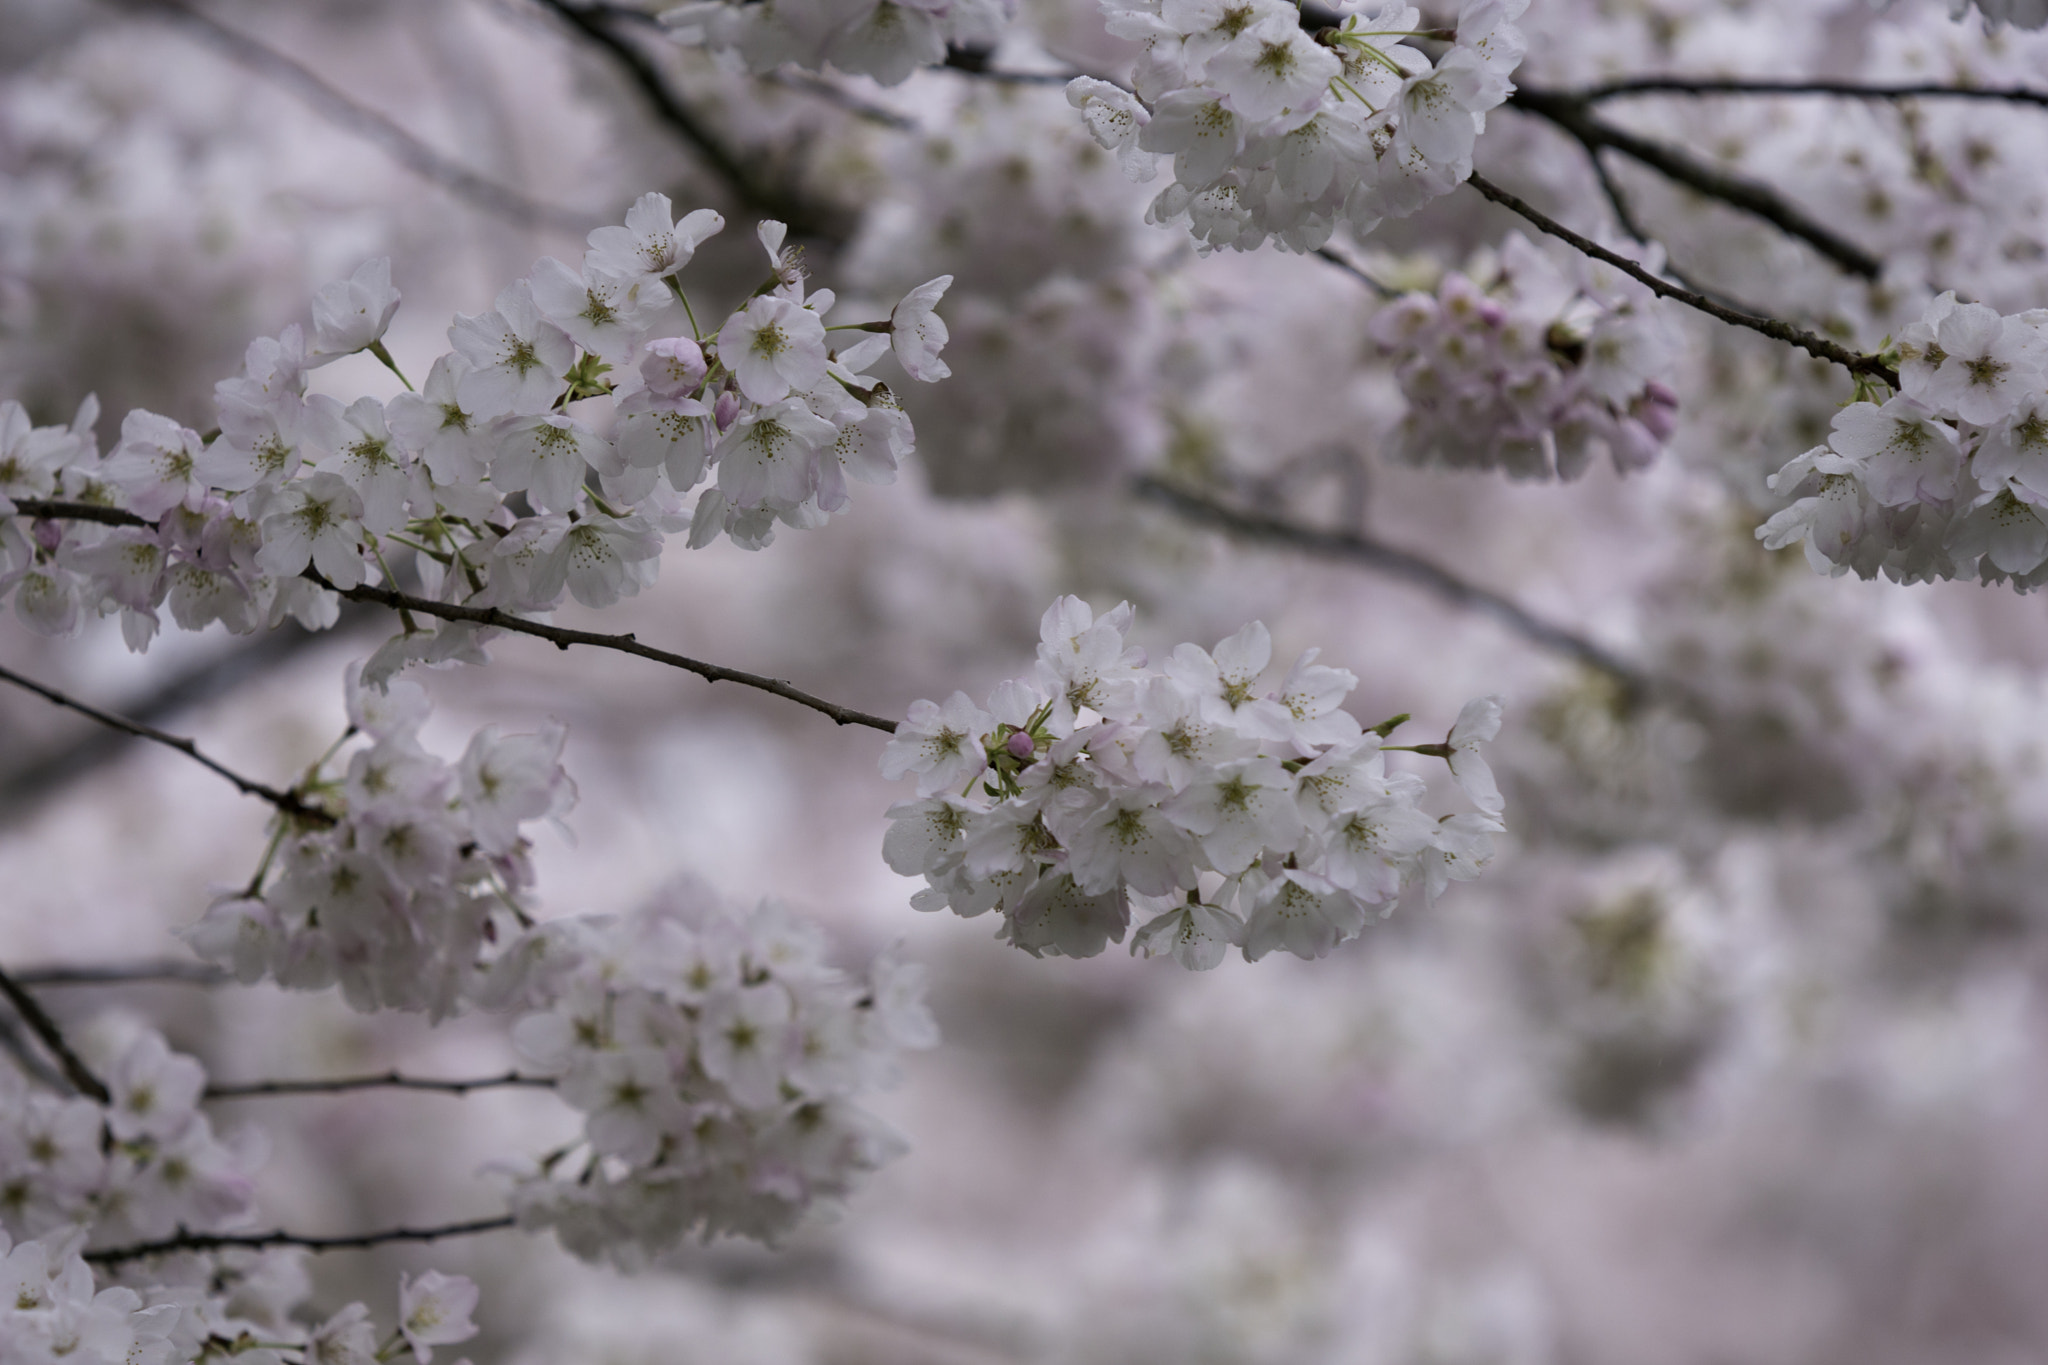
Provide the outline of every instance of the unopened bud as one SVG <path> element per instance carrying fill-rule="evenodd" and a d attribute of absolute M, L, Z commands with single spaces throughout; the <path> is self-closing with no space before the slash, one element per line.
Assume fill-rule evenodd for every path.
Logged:
<path fill-rule="evenodd" d="M 737 392 L 727 389 L 719 395 L 714 408 L 714 417 L 718 430 L 722 433 L 730 428 L 739 413 L 741 400 Z"/>
<path fill-rule="evenodd" d="M 1036 744 L 1030 734 L 1020 730 L 1012 733 L 1005 742 L 1005 747 L 1009 754 L 1020 761 L 1030 761 L 1036 754 Z"/>

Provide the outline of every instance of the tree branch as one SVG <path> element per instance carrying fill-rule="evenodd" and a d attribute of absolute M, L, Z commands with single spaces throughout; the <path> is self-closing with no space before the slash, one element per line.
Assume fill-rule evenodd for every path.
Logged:
<path fill-rule="evenodd" d="M 294 1247 L 316 1252 L 368 1248 L 401 1242 L 429 1242 L 508 1229 L 516 1226 L 516 1218 L 509 1215 L 425 1228 L 395 1228 L 357 1235 L 328 1237 L 298 1235 L 280 1230 L 253 1234 L 216 1234 L 181 1231 L 172 1237 L 146 1243 L 83 1252 L 85 1261 L 100 1265 L 115 1265 L 173 1253 L 280 1247 Z"/>
<path fill-rule="evenodd" d="M 542 227 L 581 234 L 591 227 L 591 215 L 541 203 L 511 187 L 469 169 L 448 158 L 376 110 L 361 105 L 296 60 L 178 0 L 116 0 L 130 11 L 161 14 L 185 25 L 236 65 L 285 89 L 332 124 L 377 145 L 406 169 L 477 207 L 526 227 Z"/>
<path fill-rule="evenodd" d="M 538 623 L 492 608 L 479 608 L 446 603 L 367 584 L 339 590 L 309 569 L 307 575 L 347 600 L 372 603 L 400 611 L 500 629 L 546 640 L 565 650 L 576 644 L 611 649 L 691 672 L 711 682 L 731 682 L 775 695 L 825 715 L 840 725 L 858 725 L 893 734 L 898 723 L 884 717 L 842 706 L 805 692 L 784 681 L 704 662 L 640 643 L 632 633 L 604 634 Z"/>
<path fill-rule="evenodd" d="M 110 1093 L 107 1087 L 73 1051 L 58 1026 L 31 994 L 4 971 L 0 971 L 0 994 L 4 994 L 24 1022 L 57 1061 L 65 1077 L 77 1091 L 102 1104 L 109 1103 Z"/>
<path fill-rule="evenodd" d="M 159 982 L 180 982 L 201 985 L 217 985 L 233 979 L 224 969 L 204 963 L 174 959 L 122 964 L 96 965 L 56 965 L 17 969 L 13 974 L 15 980 L 25 986 L 45 987 L 76 987 Z"/>
<path fill-rule="evenodd" d="M 533 622 L 495 608 L 481 608 L 445 603 L 368 584 L 342 590 L 308 567 L 305 577 L 349 601 L 370 603 L 399 611 L 485 626 L 544 639 L 563 649 L 579 644 L 616 650 L 691 672 L 711 682 L 731 682 L 773 694 L 824 714 L 840 725 L 858 725 L 894 734 L 897 722 L 809 694 L 784 681 L 700 661 L 639 643 L 632 633 L 608 635 Z M 16 500 L 17 513 L 24 516 L 93 521 L 111 525 L 145 527 L 154 525 L 133 512 L 90 504 L 37 500 Z M 274 793 L 204 759 L 199 759 L 252 794 L 293 802 L 292 813 L 331 823 L 332 818 L 284 793 Z M 188 742 L 86 708 L 84 714 L 199 757 Z M 84 709 L 69 699 L 20 680 L 59 704 Z"/>
<path fill-rule="evenodd" d="M 1395 297 L 1397 292 L 1370 275 L 1364 269 L 1326 245 L 1312 253 L 1318 258 L 1346 272 L 1363 283 L 1377 296 L 1383 299 Z"/>
<path fill-rule="evenodd" d="M 306 803 L 294 793 L 282 791 L 242 775 L 202 753 L 191 739 L 175 736 L 78 701 L 61 692 L 0 666 L 0 680 L 35 694 L 56 705 L 85 716 L 106 727 L 174 749 L 230 782 L 244 794 L 261 798 L 292 818 L 323 826 L 333 825 L 334 817 L 326 811 Z"/>
<path fill-rule="evenodd" d="M 1916 98 L 1948 98 L 2029 103 L 2048 108 L 2048 92 L 2021 87 L 1981 87 L 1929 84 L 1869 85 L 1843 81 L 1813 80 L 1766 80 L 1648 76 L 1610 81 L 1563 92 L 1588 104 L 1622 96 L 1663 93 L 1694 95 L 1767 96 L 1816 96 L 1868 100 L 1894 100 Z"/>
<path fill-rule="evenodd" d="M 1849 350 L 1839 344 L 1776 319 L 1746 313 L 1718 303 L 1700 293 L 1668 283 L 1638 264 L 1571 230 L 1514 195 L 1494 185 L 1475 173 L 1467 181 L 1480 194 L 1517 214 L 1547 234 L 1559 238 L 1584 253 L 1625 272 L 1660 296 L 1685 304 L 1729 324 L 1741 326 L 1807 351 L 1811 355 L 1841 365 L 1852 373 L 1877 378 L 1895 390 L 1900 387 L 1897 371 L 1878 357 Z"/>
<path fill-rule="evenodd" d="M 448 1080 L 405 1076 L 393 1069 L 384 1073 L 327 1079 L 277 1080 L 236 1084 L 213 1084 L 206 1088 L 204 1099 L 221 1100 L 294 1095 L 341 1093 L 380 1088 L 413 1090 L 461 1096 L 475 1090 L 512 1087 L 535 1088 L 554 1088 L 553 1078 L 524 1076 L 517 1073 L 467 1080 Z"/>
<path fill-rule="evenodd" d="M 607 8 L 588 8 L 562 0 L 535 0 L 589 42 L 605 50 L 622 67 L 650 105 L 658 119 L 685 140 L 746 208 L 784 220 L 796 234 L 837 241 L 848 235 L 833 213 L 787 192 L 759 176 L 671 91 L 662 72 L 644 51 L 610 27 L 612 12 Z"/>
<path fill-rule="evenodd" d="M 1590 111 L 1588 100 L 1576 94 L 1521 87 L 1508 100 L 1513 107 L 1546 119 L 1576 139 L 1595 157 L 1602 148 L 1611 148 L 1656 170 L 1673 181 L 1756 216 L 1809 245 L 1849 273 L 1874 281 L 1882 272 L 1884 262 L 1791 203 L 1771 187 L 1724 170 L 1683 149 L 1652 140 L 1611 124 Z"/>
<path fill-rule="evenodd" d="M 1189 520 L 1246 540 L 1265 542 L 1351 563 L 1416 585 L 1453 604 L 1491 616 L 1525 638 L 1611 676 L 1635 694 L 1657 690 L 1657 681 L 1601 646 L 1572 631 L 1543 620 L 1506 597 L 1470 583 L 1421 556 L 1354 533 L 1316 528 L 1234 507 L 1181 485 L 1143 474 L 1135 482 L 1135 494 Z"/>

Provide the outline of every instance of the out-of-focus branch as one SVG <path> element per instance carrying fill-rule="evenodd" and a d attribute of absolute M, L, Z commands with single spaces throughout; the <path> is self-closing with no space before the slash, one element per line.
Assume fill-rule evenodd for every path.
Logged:
<path fill-rule="evenodd" d="M 610 8 L 592 8 L 562 0 L 535 0 L 589 43 L 604 50 L 623 68 L 661 121 L 687 143 L 747 209 L 783 220 L 797 234 L 836 242 L 847 235 L 845 226 L 829 208 L 811 202 L 760 175 L 671 90 L 661 70 L 641 48 L 613 27 L 614 17 Z"/>
<path fill-rule="evenodd" d="M 1066 85 L 1082 73 L 1077 71 L 1021 72 L 993 68 L 988 65 L 993 51 L 979 48 L 952 47 L 948 49 L 943 68 L 998 83 L 1029 85 Z"/>
<path fill-rule="evenodd" d="M 375 144 L 408 170 L 479 208 L 523 226 L 582 233 L 592 225 L 590 215 L 538 202 L 517 190 L 452 161 L 378 111 L 362 105 L 293 58 L 179 0 L 113 0 L 128 10 L 176 20 L 235 64 L 289 92 L 333 125 Z"/>
<path fill-rule="evenodd" d="M 2048 108 L 2048 92 L 2021 87 L 1982 87 L 1936 84 L 1874 84 L 1821 80 L 1784 80 L 1652 76 L 1618 79 L 1563 92 L 1588 104 L 1622 96 L 1664 93 L 1703 96 L 1811 96 L 1884 101 L 1923 98 L 1942 98 L 2029 103 Z"/>
<path fill-rule="evenodd" d="M 122 964 L 58 965 L 17 969 L 13 974 L 16 981 L 25 986 L 44 987 L 83 987 L 168 982 L 210 985 L 224 984 L 234 979 L 224 969 L 201 962 L 173 959 L 163 959 Z"/>
<path fill-rule="evenodd" d="M 71 1048 L 59 1027 L 31 994 L 4 971 L 0 971 L 0 995 L 4 995 L 28 1028 L 55 1059 L 69 1083 L 79 1092 L 102 1104 L 109 1102 L 111 1092 Z"/>
<path fill-rule="evenodd" d="M 334 816 L 301 800 L 296 794 L 278 789 L 242 775 L 202 753 L 191 739 L 177 736 L 94 707 L 0 665 L 0 680 L 39 696 L 53 704 L 75 712 L 109 728 L 176 750 L 231 783 L 244 794 L 261 798 L 291 817 L 311 824 L 332 825 Z"/>
<path fill-rule="evenodd" d="M 1312 253 L 1318 258 L 1337 267 L 1363 283 L 1377 296 L 1384 299 L 1395 297 L 1397 292 L 1370 275 L 1364 269 L 1329 247 L 1325 246 Z"/>
<path fill-rule="evenodd" d="M 1509 97 L 1511 106 L 1545 119 L 1576 139 L 1593 156 L 1608 147 L 1657 171 L 1673 181 L 1756 216 L 1809 245 L 1849 273 L 1874 281 L 1882 272 L 1884 262 L 1791 203 L 1771 187 L 1721 169 L 1687 151 L 1620 128 L 1593 113 L 1587 100 L 1579 94 L 1522 87 Z"/>
<path fill-rule="evenodd" d="M 348 1236 L 323 1237 L 294 1234 L 282 1230 L 250 1234 L 179 1233 L 157 1241 L 84 1252 L 84 1260 L 99 1265 L 116 1265 L 174 1253 L 281 1247 L 294 1247 L 316 1252 L 371 1248 L 388 1244 L 412 1242 L 424 1243 L 509 1229 L 516 1226 L 516 1219 L 509 1215 L 423 1228 L 401 1227 Z"/>
<path fill-rule="evenodd" d="M 526 1076 L 514 1073 L 475 1079 L 442 1079 L 410 1077 L 393 1070 L 377 1074 L 325 1079 L 279 1080 L 233 1084 L 214 1084 L 207 1087 L 203 1097 L 209 1100 L 222 1100 L 295 1095 L 344 1093 L 372 1089 L 400 1089 L 449 1094 L 459 1096 L 478 1090 L 509 1087 L 552 1088 L 556 1082 L 550 1078 Z"/>
<path fill-rule="evenodd" d="M 1897 371 L 1878 357 L 1853 351 L 1833 341 L 1775 319 L 1754 315 L 1720 304 L 1702 294 L 1664 281 L 1641 265 L 1606 248 L 1557 222 L 1516 196 L 1473 173 L 1467 181 L 1477 192 L 1524 218 L 1540 230 L 1571 245 L 1587 255 L 1620 269 L 1659 295 L 1690 306 L 1721 321 L 1749 329 L 1804 350 L 1818 358 L 1840 364 L 1854 374 L 1868 375 L 1881 380 L 1895 390 L 1900 386 Z"/>
<path fill-rule="evenodd" d="M 308 575 L 348 600 L 371 603 L 404 612 L 496 628 L 549 641 L 564 650 L 577 644 L 619 651 L 693 673 L 711 682 L 729 682 L 773 694 L 825 715 L 840 725 L 857 725 L 893 734 L 898 722 L 834 703 L 796 688 L 788 682 L 708 663 L 640 643 L 632 633 L 604 634 L 554 626 L 527 620 L 493 608 L 478 608 L 440 602 L 368 584 L 342 591 L 308 571 Z"/>
<path fill-rule="evenodd" d="M 1656 691 L 1656 680 L 1584 636 L 1539 618 L 1505 596 L 1472 584 L 1428 559 L 1359 534 L 1317 528 L 1231 506 L 1208 495 L 1150 476 L 1140 476 L 1135 483 L 1136 494 L 1189 520 L 1240 538 L 1264 542 L 1350 563 L 1416 585 L 1453 604 L 1490 616 L 1526 638 L 1613 677 L 1634 694 Z"/>

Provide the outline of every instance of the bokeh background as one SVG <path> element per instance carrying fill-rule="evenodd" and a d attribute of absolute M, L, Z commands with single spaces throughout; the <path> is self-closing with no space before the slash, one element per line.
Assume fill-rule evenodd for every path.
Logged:
<path fill-rule="evenodd" d="M 944 1039 L 880 1105 L 914 1150 L 783 1250 L 716 1244 L 628 1278 L 519 1235 L 315 1262 L 319 1313 L 360 1296 L 388 1315 L 397 1269 L 441 1266 L 484 1285 L 477 1365 L 830 1365 L 1032 1361 L 1402 1365 L 2011 1365 L 2048 1360 L 2048 708 L 2041 604 L 2003 589 L 1832 581 L 1755 543 L 1768 473 L 1822 434 L 1847 382 L 1765 340 L 1680 314 L 1679 433 L 1654 468 L 1559 485 L 1412 468 L 1386 457 L 1403 400 L 1367 329 L 1381 296 L 1329 262 L 1272 252 L 1204 258 L 1142 218 L 1149 195 L 1088 142 L 1058 88 L 934 70 L 890 91 L 856 79 L 737 76 L 616 13 L 607 19 L 765 180 L 822 213 L 808 255 L 819 282 L 877 301 L 945 272 L 953 379 L 907 393 L 920 459 L 822 530 L 668 556 L 657 588 L 593 620 L 882 713 L 1024 672 L 1051 599 L 1131 600 L 1153 654 L 1264 619 L 1283 661 L 1309 645 L 1360 676 L 1354 711 L 1442 731 L 1468 696 L 1501 692 L 1509 838 L 1484 879 L 1398 911 L 1326 961 L 1232 961 L 1206 975 L 1128 956 L 1038 961 L 989 940 L 989 922 L 920 916 L 878 854 L 890 802 L 875 735 L 640 663 L 503 640 L 490 667 L 433 672 L 431 746 L 452 757 L 477 725 L 565 721 L 580 805 L 537 849 L 542 904 L 566 914 L 627 908 L 682 875 L 740 904 L 775 895 L 827 924 L 850 962 L 899 937 L 929 969 Z M 731 221 L 691 270 L 708 297 L 738 298 L 756 282 L 752 218 L 604 51 L 528 0 L 210 0 L 205 6 L 0 2 L 0 390 L 51 423 L 97 392 L 105 441 L 135 404 L 203 428 L 248 339 L 303 318 L 312 289 L 384 254 L 406 299 L 388 343 L 413 374 L 443 349 L 446 322 L 655 188 Z M 1771 183 L 1893 264 L 1877 285 L 1850 280 L 1767 227 L 1617 165 L 1641 222 L 1699 279 L 1869 345 L 1919 311 L 1933 281 L 2010 312 L 2048 304 L 2048 110 L 2004 103 L 1639 100 L 1616 116 Z M 12 968 L 177 957 L 173 933 L 261 855 L 266 811 L 176 756 L 115 741 L 30 697 L 0 695 L 0 956 Z M 1653 71 L 2048 86 L 2048 40 L 1953 21 L 1936 1 L 1534 0 L 1523 81 L 1551 86 Z M 503 1207 L 491 1163 L 544 1151 L 568 1123 L 546 1094 L 241 1100 L 213 1117 L 267 1134 L 262 1221 L 320 1233 L 484 1215 Z M 167 636 L 133 657 L 112 620 L 54 642 L 0 620 L 0 662 L 191 736 L 241 770 L 287 782 L 341 731 L 341 672 L 393 629 L 369 611 L 318 637 Z M 382 1070 L 483 1076 L 512 1060 L 500 1021 L 359 1017 L 329 997 L 174 982 L 49 989 L 50 1007 L 80 1031 L 111 1010 L 148 1018 L 227 1081 Z M 1146 474 L 1236 506 L 1404 550 L 1605 652 L 1621 675 L 1408 577 L 1207 526 L 1143 491 Z M 1479 146 L 1481 172 L 1588 232 L 1615 228 L 1584 153 L 1542 122 L 1499 110 Z M 1467 191 L 1342 252 L 1384 284 L 1428 288 L 1516 225 Z M 1112 71 L 1127 58 L 1084 0 L 1029 0 L 996 67 Z M 361 355 L 316 373 L 328 392 L 389 394 L 396 382 Z"/>

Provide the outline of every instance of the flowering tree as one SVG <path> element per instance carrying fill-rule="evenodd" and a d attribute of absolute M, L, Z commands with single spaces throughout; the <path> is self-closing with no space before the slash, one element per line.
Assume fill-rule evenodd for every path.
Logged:
<path fill-rule="evenodd" d="M 307 1254 L 504 1233 L 626 1271 L 697 1269 L 720 1238 L 886 1266 L 862 1189 L 908 1150 L 882 1093 L 908 1070 L 925 1105 L 1003 1103 L 914 1079 L 939 1037 L 920 951 L 959 952 L 942 908 L 1024 952 L 951 968 L 1015 992 L 1097 990 L 1104 1022 L 1062 1043 L 1052 997 L 1004 1018 L 1064 1067 L 1101 1222 L 1079 1272 L 1006 1327 L 902 1290 L 840 1274 L 847 1311 L 937 1358 L 1533 1361 L 1625 1351 L 1630 1332 L 1569 1269 L 1614 1263 L 1545 1225 L 1544 1169 L 1499 1155 L 1630 1131 L 1680 1190 L 1719 1160 L 1748 1199 L 1838 1140 L 1841 1087 L 1900 1137 L 1810 1218 L 1913 1183 L 1915 1140 L 2021 1151 L 2031 1098 L 2033 872 L 2046 847 L 2026 591 L 2047 578 L 2048 318 L 2040 269 L 2048 68 L 2038 7 L 1535 3 L 734 3 L 320 8 L 295 17 L 152 0 L 114 17 L 25 5 L 7 127 L 5 400 L 0 400 L 0 592 L 17 618 L 0 681 L 222 784 L 152 818 L 242 839 L 146 909 L 186 956 L 106 961 L 26 920 L 0 965 L 12 1064 L 0 1089 L 0 1253 L 16 1287 L 0 1358 L 368 1365 L 470 1341 L 513 1271 L 376 1263 L 398 1292 L 308 1274 Z M 698 763 L 685 824 L 804 771 L 754 816 L 788 837 L 780 869 L 707 844 L 709 884 L 600 872 L 631 764 L 581 766 L 568 710 L 632 669 L 758 695 L 761 741 Z M 1880 1330 L 1840 1305 L 1895 1297 L 1889 1237 L 1809 1232 L 1761 1241 L 1832 1268 L 1747 1332 L 1663 1308 L 1672 1359 L 1986 1352 L 2048 1338 L 2026 1309 L 1997 1307 L 1988 1347 L 1949 1325 L 1968 1295 Z M 484 1167 L 460 1217 L 423 1216 L 446 1179 L 413 1172 L 320 1231 L 256 1128 L 224 1126 L 215 1105 L 289 1095 Z M 324 734 L 204 747 L 168 718 L 222 673 L 278 675 L 324 660 Z M 255 1054 L 230 1023 L 148 1004 L 164 979 L 257 995 L 311 1038 L 374 1029 L 375 1063 L 219 1080 Z M 649 1332 L 760 1359 L 832 1359 L 833 1330 L 756 1340 L 703 1306 Z M 537 1292 L 480 1351 L 626 1350 Z M 1630 1270 L 1649 1294 L 1755 1232 L 1714 1204 L 1677 1210 L 1689 1263 Z M 486 691 L 532 640 L 581 663 L 521 722 Z M 835 937 L 789 902 L 795 864 L 891 917 Z M 589 717 L 629 746 L 729 725 L 643 699 Z M 6 778 L 23 810 L 56 812 L 85 752 L 56 744 Z M 193 68 L 260 80 L 280 101 L 265 117 L 193 99 L 163 45 Z M 103 704 L 75 660 L 116 631 L 141 690 Z M 1547 1158 L 1613 1220 L 1639 1216 L 1609 1162 Z M 481 1091 L 517 1120 L 423 1120 L 376 1106 Z M 2005 1236 L 1989 1212 L 1933 1217 L 1947 1267 Z M 308 1189 L 320 1119 L 268 1129 Z M 1478 1211 L 1392 1191 L 1464 1178 L 1493 1181 Z M 2024 1199 L 2026 1162 L 1989 1161 L 1979 1196 Z M 393 1065 L 439 1036 L 490 1066 Z M 1526 1220 L 1502 1256 L 1433 1247 Z M 554 831 L 593 824 L 601 850 L 576 874 Z M 1357 571 L 1414 595 L 1359 613 Z M 233 794 L 261 808 L 261 830 L 200 813 Z M 1030 1186 L 1029 1137 L 986 1143 Z M 111 1013 L 57 989 L 144 991 Z M 145 312 L 172 341 L 124 354 Z M 466 744 L 435 712 L 481 713 Z M 432 79 L 398 69 L 406 30 Z M 986 986 L 961 1019 L 1002 1018 Z"/>

